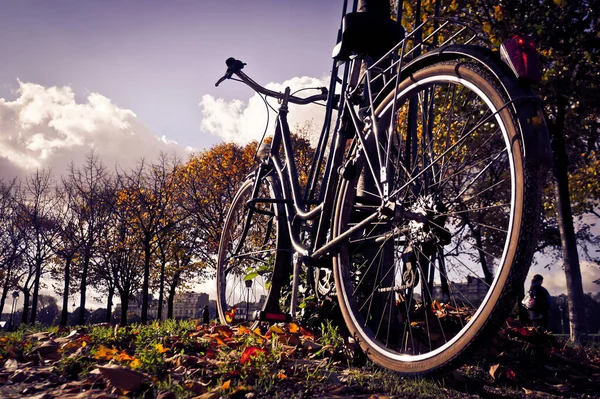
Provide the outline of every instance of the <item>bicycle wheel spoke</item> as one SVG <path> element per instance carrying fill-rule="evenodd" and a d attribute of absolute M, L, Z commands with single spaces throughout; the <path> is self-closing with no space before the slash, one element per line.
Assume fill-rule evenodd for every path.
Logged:
<path fill-rule="evenodd" d="M 367 134 L 362 141 L 360 152 L 351 152 L 347 157 L 357 166 L 356 178 L 342 181 L 334 229 L 334 239 L 350 229 L 337 257 L 336 280 L 338 299 L 350 329 L 369 350 L 369 356 L 391 365 L 395 370 L 413 372 L 409 365 L 422 365 L 424 372 L 432 368 L 429 362 L 441 365 L 449 360 L 442 353 L 460 353 L 473 339 L 460 340 L 471 329 L 480 327 L 499 308 L 510 270 L 517 259 L 514 229 L 521 229 L 521 209 L 514 204 L 518 191 L 523 189 L 523 180 L 518 177 L 523 169 L 518 146 L 513 145 L 518 129 L 507 105 L 479 67 L 457 61 L 446 61 L 424 69 L 429 72 L 412 75 L 400 84 L 393 99 L 388 97 L 379 108 L 377 127 L 381 137 L 377 140 Z M 385 203 L 393 203 L 407 211 L 404 218 L 385 214 Z M 389 194 L 383 199 L 374 182 L 380 183 Z M 383 161 L 385 175 L 372 166 Z M 380 154 L 385 158 L 380 161 L 370 154 Z M 452 352 L 459 341 L 461 347 Z M 361 223 L 371 217 L 369 224 Z"/>

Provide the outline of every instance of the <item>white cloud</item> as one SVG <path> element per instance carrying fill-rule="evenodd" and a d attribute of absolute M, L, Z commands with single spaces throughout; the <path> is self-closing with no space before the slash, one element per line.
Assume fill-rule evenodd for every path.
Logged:
<path fill-rule="evenodd" d="M 552 295 L 567 294 L 565 271 L 560 264 L 556 264 L 548 268 L 538 264 L 531 267 L 525 284 L 526 288 L 528 287 L 534 274 L 541 274 L 544 278 L 543 284 Z M 588 261 L 584 260 L 580 260 L 580 266 L 584 293 L 600 291 L 600 286 L 594 283 L 594 281 L 600 278 L 600 270 L 599 266 Z"/>
<path fill-rule="evenodd" d="M 259 95 L 255 93 L 246 103 L 239 100 L 226 101 L 221 98 L 215 98 L 210 95 L 204 95 L 199 105 L 202 110 L 202 128 L 226 141 L 244 144 L 262 137 L 267 120 L 267 112 L 265 104 Z M 303 105 L 289 104 L 288 124 L 291 128 L 308 120 L 313 120 L 316 126 L 321 126 L 324 116 L 324 107 L 315 104 Z M 309 77 L 296 77 L 281 83 L 270 83 L 266 85 L 269 90 L 283 91 L 285 87 L 290 87 L 292 92 L 303 88 L 327 86 L 326 80 Z M 274 125 L 275 114 L 271 112 L 269 120 L 269 129 L 266 134 L 272 134 Z M 319 94 L 319 91 L 313 91 L 305 90 L 297 95 L 302 97 Z M 269 102 L 273 108 L 278 109 L 277 101 L 270 98 Z"/>
<path fill-rule="evenodd" d="M 25 173 L 33 169 L 43 167 L 51 167 L 56 174 L 60 174 L 72 162 L 79 165 L 89 150 L 94 149 L 106 165 L 111 168 L 116 162 L 125 167 L 132 165 L 142 157 L 152 160 L 162 151 L 183 154 L 185 149 L 165 136 L 157 137 L 146 126 L 141 123 L 133 111 L 119 107 L 108 98 L 98 93 L 89 94 L 85 102 L 78 103 L 75 99 L 75 94 L 70 87 L 45 87 L 37 84 L 18 81 L 17 99 L 11 101 L 0 97 L 0 164 L 10 167 L 12 173 Z M 3 168 L 2 174 L 6 177 L 8 172 Z"/>

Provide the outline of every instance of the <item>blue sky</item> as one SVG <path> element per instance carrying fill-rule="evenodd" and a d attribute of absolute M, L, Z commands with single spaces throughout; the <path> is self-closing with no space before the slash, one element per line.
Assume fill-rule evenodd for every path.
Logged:
<path fill-rule="evenodd" d="M 140 121 L 158 136 L 164 135 L 184 146 L 203 148 L 221 140 L 202 128 L 202 115 L 199 104 L 204 94 L 229 101 L 235 98 L 246 100 L 253 94 L 249 90 L 231 82 L 215 89 L 214 82 L 224 73 L 224 60 L 231 55 L 248 63 L 247 71 L 260 83 L 281 82 L 293 77 L 309 76 L 321 78 L 327 74 L 331 66 L 331 50 L 334 45 L 341 11 L 342 0 L 240 0 L 220 1 L 198 0 L 141 1 L 125 0 L 18 0 L 0 0 L 0 15 L 2 62 L 0 68 L 0 98 L 14 99 L 19 86 L 18 79 L 47 87 L 68 86 L 73 90 L 77 103 L 84 102 L 89 93 L 100 93 L 120 108 L 132 110 Z"/>
<path fill-rule="evenodd" d="M 160 150 L 190 147 L 201 150 L 226 138 L 241 141 L 254 137 L 263 131 L 265 115 L 264 105 L 249 89 L 235 82 L 226 82 L 216 89 L 213 84 L 225 71 L 225 58 L 233 56 L 247 62 L 246 71 L 258 82 L 278 89 L 283 82 L 298 87 L 318 85 L 331 69 L 331 51 L 334 46 L 343 0 L 143 0 L 0 0 L 0 177 L 22 173 L 36 167 L 52 166 L 57 175 L 73 159 L 76 163 L 92 147 L 98 150 L 107 164 L 133 162 L 144 156 L 150 158 Z M 531 270 L 556 277 L 545 281 L 553 293 L 564 291 L 564 277 L 558 265 L 553 265 L 551 274 L 540 264 Z M 316 108 L 304 108 L 292 122 L 319 117 Z M 590 284 L 595 269 L 583 266 L 586 290 L 598 290 Z"/>

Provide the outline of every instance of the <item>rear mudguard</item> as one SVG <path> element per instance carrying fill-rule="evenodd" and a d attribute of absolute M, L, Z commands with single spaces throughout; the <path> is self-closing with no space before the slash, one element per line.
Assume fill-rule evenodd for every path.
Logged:
<path fill-rule="evenodd" d="M 509 100 L 521 131 L 522 145 L 526 160 L 548 168 L 553 164 L 548 131 L 541 102 L 533 93 L 529 85 L 519 80 L 508 66 L 500 58 L 499 53 L 482 47 L 470 45 L 448 45 L 430 51 L 407 63 L 402 69 L 401 80 L 409 76 L 418 70 L 438 62 L 461 59 L 477 63 L 490 72 L 504 90 Z M 386 88 L 380 92 L 387 94 L 392 90 L 395 79 L 391 79 Z"/>

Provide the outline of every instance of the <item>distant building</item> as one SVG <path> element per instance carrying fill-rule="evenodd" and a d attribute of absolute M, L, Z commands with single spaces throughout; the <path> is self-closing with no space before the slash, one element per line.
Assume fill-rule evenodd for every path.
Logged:
<path fill-rule="evenodd" d="M 173 314 L 174 318 L 201 318 L 203 307 L 209 304 L 209 298 L 208 294 L 202 293 L 187 293 L 176 295 L 174 299 L 174 303 Z"/>
<path fill-rule="evenodd" d="M 450 293 L 454 300 L 461 301 L 466 305 L 471 306 L 478 306 L 483 300 L 488 291 L 488 284 L 483 279 L 471 276 L 467 276 L 467 282 L 455 283 L 450 284 L 449 289 Z M 433 298 L 438 300 L 440 302 L 447 302 L 449 299 L 444 297 L 441 284 L 435 283 L 433 290 Z"/>
<path fill-rule="evenodd" d="M 192 292 L 175 295 L 173 306 L 173 317 L 179 319 L 200 318 L 202 314 L 202 310 L 205 305 L 209 305 L 209 295 L 205 293 L 199 293 Z M 158 319 L 158 305 L 159 301 L 150 297 L 148 305 L 148 319 Z M 141 316 L 141 301 L 134 299 L 129 301 L 128 314 L 137 316 Z M 167 305 L 167 299 L 165 296 L 163 303 L 162 315 L 163 319 L 167 317 L 168 306 Z M 120 303 L 116 305 L 115 312 L 120 314 L 122 307 Z"/>

